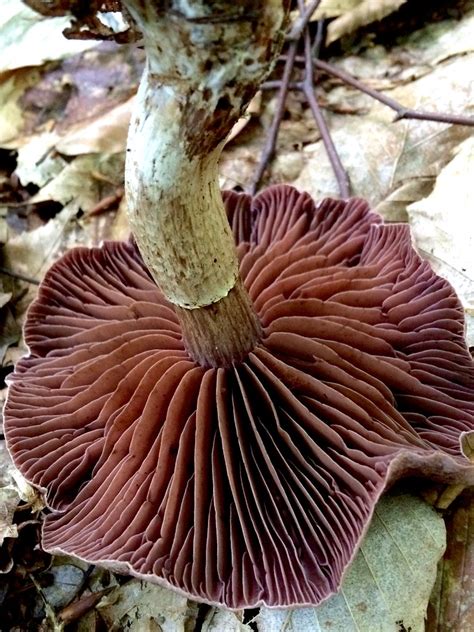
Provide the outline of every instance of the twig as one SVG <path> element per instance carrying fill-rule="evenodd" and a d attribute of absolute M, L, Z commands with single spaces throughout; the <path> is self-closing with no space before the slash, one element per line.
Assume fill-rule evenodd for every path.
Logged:
<path fill-rule="evenodd" d="M 260 85 L 260 89 L 265 90 L 280 90 L 282 84 L 282 80 L 269 80 Z M 288 84 L 288 90 L 302 90 L 302 82 L 294 81 L 290 81 Z"/>
<path fill-rule="evenodd" d="M 278 90 L 276 108 L 261 157 L 253 180 L 249 188 L 250 193 L 254 194 L 274 153 L 279 130 L 284 113 L 288 90 L 297 90 L 304 94 L 318 128 L 337 181 L 341 196 L 346 197 L 350 195 L 350 184 L 348 176 L 342 164 L 331 136 L 324 116 L 315 95 L 314 78 L 314 67 L 336 77 L 392 109 L 395 113 L 394 121 L 405 119 L 412 119 L 459 125 L 474 126 L 474 117 L 432 112 L 408 108 L 391 98 L 365 84 L 348 73 L 318 58 L 319 52 L 323 42 L 324 20 L 317 21 L 317 28 L 314 43 L 311 44 L 308 26 L 308 22 L 319 4 L 319 0 L 313 0 L 306 8 L 302 0 L 298 0 L 300 15 L 286 36 L 290 42 L 287 53 L 278 58 L 285 63 L 282 80 L 268 80 L 261 86 L 263 90 Z M 304 81 L 291 80 L 295 62 L 304 64 Z M 296 55 L 297 46 L 302 35 L 304 39 L 304 55 Z"/>
<path fill-rule="evenodd" d="M 321 0 L 312 0 L 312 2 L 305 8 L 300 5 L 300 16 L 294 23 L 286 38 L 289 41 L 294 42 L 299 40 L 304 30 L 307 26 L 310 19 L 320 4 Z"/>
<path fill-rule="evenodd" d="M 311 48 L 312 57 L 317 59 L 320 55 L 320 52 L 323 44 L 324 30 L 324 20 L 318 20 L 316 23 L 316 33 L 314 41 Z"/>
<path fill-rule="evenodd" d="M 106 197 L 101 200 L 93 207 L 87 212 L 87 217 L 97 216 L 110 210 L 118 206 L 122 199 L 124 195 L 124 191 L 123 187 L 118 187 L 114 193 Z"/>
<path fill-rule="evenodd" d="M 303 83 L 303 90 L 319 130 L 329 159 L 337 181 L 340 194 L 342 198 L 348 198 L 350 195 L 350 183 L 349 178 L 343 166 L 331 137 L 327 124 L 315 96 L 315 92 L 313 72 L 313 63 L 310 37 L 308 28 L 305 29 L 304 36 L 305 77 Z"/>
<path fill-rule="evenodd" d="M 282 80 L 278 82 L 269 81 L 262 85 L 263 89 L 271 89 L 278 88 L 279 92 L 275 112 L 273 118 L 254 178 L 249 188 L 251 195 L 255 193 L 263 175 L 274 153 L 279 130 L 284 113 L 287 94 L 290 88 L 303 92 L 312 112 L 338 183 L 341 197 L 346 197 L 350 196 L 350 185 L 348 177 L 338 155 L 325 120 L 314 94 L 314 83 L 311 42 L 308 27 L 309 20 L 319 4 L 319 0 L 315 0 L 306 8 L 301 0 L 298 0 L 300 15 L 287 37 L 290 41 L 288 51 L 284 58 L 285 64 Z M 305 57 L 305 77 L 303 82 L 290 81 L 295 62 L 298 42 L 304 32 Z M 318 50 L 322 41 L 322 25 L 318 25 L 317 37 L 314 49 Z"/>
<path fill-rule="evenodd" d="M 39 281 L 31 277 L 24 275 L 20 273 L 9 270 L 3 267 L 0 267 L 0 273 L 10 277 L 16 279 L 38 286 L 40 283 Z"/>
<path fill-rule="evenodd" d="M 474 117 L 469 117 L 457 115 L 422 111 L 405 107 L 395 100 L 374 89 L 367 86 L 362 82 L 346 72 L 326 62 L 319 59 L 312 59 L 313 63 L 315 67 L 327 73 L 340 79 L 345 83 L 352 86 L 382 103 L 396 112 L 395 121 L 406 119 L 428 120 L 438 122 L 470 126 L 474 126 Z M 305 57 L 297 57 L 295 61 L 305 61 Z"/>
<path fill-rule="evenodd" d="M 253 195 L 256 191 L 275 149 L 279 129 L 285 108 L 286 99 L 297 50 L 298 42 L 292 42 L 289 46 L 288 53 L 279 90 L 276 107 L 272 122 L 267 137 L 254 178 L 249 188 L 249 192 Z"/>

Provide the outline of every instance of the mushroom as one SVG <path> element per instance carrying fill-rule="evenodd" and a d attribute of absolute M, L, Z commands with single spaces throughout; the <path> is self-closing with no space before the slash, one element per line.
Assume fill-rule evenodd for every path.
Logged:
<path fill-rule="evenodd" d="M 27 479 L 45 491 L 52 513 L 45 518 L 43 541 L 46 551 L 63 552 L 177 588 L 194 598 L 234 608 L 267 605 L 316 604 L 335 591 L 364 534 L 377 500 L 388 484 L 403 475 L 418 474 L 451 483 L 474 483 L 474 473 L 460 449 L 460 438 L 474 427 L 473 366 L 463 340 L 463 313 L 450 285 L 435 274 L 413 251 L 407 226 L 383 224 L 363 200 L 324 200 L 317 209 L 309 196 L 279 185 L 253 198 L 241 193 L 224 195 L 237 246 L 242 281 L 258 314 L 263 332 L 253 350 L 243 359 L 224 367 L 190 359 L 178 317 L 150 276 L 134 243 L 106 242 L 101 248 L 72 250 L 49 270 L 29 314 L 25 335 L 31 355 L 20 361 L 12 378 L 6 410 L 6 432 L 13 459 Z"/>
<path fill-rule="evenodd" d="M 269 34 L 280 33 L 285 14 L 282 2 L 243 2 L 239 15 L 208 12 L 215 2 L 173 2 L 174 11 L 147 0 L 125 2 L 145 35 L 148 63 L 129 140 L 126 180 L 134 240 L 71 250 L 48 271 L 29 313 L 24 335 L 31 354 L 19 362 L 12 377 L 5 412 L 5 433 L 14 462 L 26 478 L 45 493 L 51 512 L 44 521 L 43 548 L 68 554 L 174 588 L 195 599 L 232 608 L 318 604 L 336 590 L 365 533 L 378 499 L 391 482 L 412 474 L 454 484 L 473 484 L 474 470 L 467 457 L 474 424 L 474 368 L 465 344 L 462 308 L 451 286 L 431 270 L 412 248 L 408 226 L 384 224 L 363 200 L 323 200 L 317 207 L 308 195 L 286 186 L 275 186 L 254 197 L 226 192 L 223 204 L 217 185 L 217 162 L 223 139 L 279 47 L 268 47 Z M 177 55 L 163 60 L 156 50 L 166 44 Z"/>

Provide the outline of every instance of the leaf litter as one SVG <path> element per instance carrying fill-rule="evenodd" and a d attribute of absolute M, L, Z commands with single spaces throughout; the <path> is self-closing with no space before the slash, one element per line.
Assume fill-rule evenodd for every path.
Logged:
<path fill-rule="evenodd" d="M 120 195 L 126 129 L 143 58 L 132 47 L 76 41 L 79 54 L 68 58 L 72 50 L 58 25 L 36 15 L 43 28 L 54 29 L 60 43 L 53 53 L 46 51 L 31 69 L 28 50 L 21 50 L 24 41 L 38 41 L 39 26 L 19 24 L 2 12 L 0 42 L 14 42 L 0 74 L 0 146 L 18 152 L 16 171 L 6 181 L 13 191 L 17 187 L 25 203 L 5 208 L 3 266 L 39 280 L 54 260 L 73 245 L 95 245 L 105 238 L 127 238 L 126 204 Z M 472 222 L 474 197 L 469 195 L 469 177 L 473 164 L 472 132 L 467 128 L 416 121 L 393 122 L 393 112 L 334 79 L 319 75 L 318 96 L 325 109 L 335 144 L 349 173 L 354 193 L 368 198 L 388 220 L 411 222 L 417 247 L 456 288 L 466 309 L 471 337 L 473 296 L 472 231 L 462 230 Z M 318 608 L 289 611 L 263 611 L 249 625 L 243 615 L 209 607 L 201 619 L 201 630 L 213 631 L 353 630 L 421 630 L 437 562 L 444 548 L 442 522 L 436 512 L 413 496 L 396 494 L 381 501 L 366 538 L 340 592 Z M 197 605 L 171 591 L 136 580 L 128 580 L 64 557 L 39 564 L 39 578 L 48 576 L 49 587 L 29 583 L 35 621 L 43 621 L 43 629 L 61 629 L 73 623 L 76 630 L 193 630 L 200 615 Z M 465 78 L 474 74 L 474 10 L 469 10 L 461 21 L 447 20 L 412 33 L 389 49 L 376 44 L 331 60 L 407 106 L 460 113 L 473 113 L 474 85 Z M 317 197 L 337 194 L 336 183 L 313 121 L 295 95 L 289 102 L 277 153 L 267 182 L 290 182 Z M 264 93 L 252 113 L 245 118 L 227 146 L 221 168 L 221 183 L 225 188 L 249 185 L 275 100 Z M 453 630 L 465 630 L 473 604 L 469 588 L 472 575 L 465 576 L 449 557 L 444 559 L 429 610 L 439 613 L 429 621 L 448 621 Z M 313 19 L 336 17 L 327 36 L 337 39 L 402 4 L 399 0 L 376 2 L 365 0 L 323 0 Z M 13 475 L 4 446 L 0 451 L 0 527 L 11 553 L 21 531 L 16 515 L 19 504 L 39 512 L 40 505 L 26 499 L 23 484 Z M 1 310 L 7 309 L 15 335 L 6 334 L 3 365 L 7 373 L 16 354 L 25 353 L 16 343 L 24 313 L 37 288 L 6 279 Z M 460 560 L 461 552 L 472 554 L 472 521 L 468 524 L 469 509 L 465 504 L 447 526 Z M 118 203 L 109 211 L 94 213 L 103 200 L 115 196 Z M 422 541 L 423 545 L 415 566 L 412 544 Z M 16 0 L 6 3 L 19 9 L 24 6 Z"/>

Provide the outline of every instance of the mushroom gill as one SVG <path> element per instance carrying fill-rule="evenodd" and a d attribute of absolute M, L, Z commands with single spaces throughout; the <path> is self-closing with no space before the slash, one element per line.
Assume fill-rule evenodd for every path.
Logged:
<path fill-rule="evenodd" d="M 254 198 L 237 193 L 225 193 L 225 205 L 238 249 L 241 276 L 261 321 L 263 336 L 244 360 L 227 368 L 200 366 L 186 352 L 175 312 L 150 277 L 133 242 L 107 242 L 101 248 L 70 250 L 47 274 L 29 314 L 25 334 L 31 355 L 20 361 L 11 379 L 5 414 L 5 433 L 16 465 L 28 480 L 45 491 L 51 512 L 46 518 L 42 542 L 48 551 L 60 551 L 180 590 L 195 599 L 232 608 L 317 604 L 337 590 L 367 528 L 377 500 L 389 483 L 405 475 L 419 475 L 450 483 L 474 483 L 474 471 L 460 445 L 474 428 L 474 368 L 464 341 L 462 308 L 451 286 L 413 251 L 408 226 L 384 224 L 363 200 L 324 200 L 317 207 L 309 196 L 286 186 L 275 186 Z"/>

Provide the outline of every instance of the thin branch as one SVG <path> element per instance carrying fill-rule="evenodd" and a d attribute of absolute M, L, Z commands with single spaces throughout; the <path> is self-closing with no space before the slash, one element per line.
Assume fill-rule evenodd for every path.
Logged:
<path fill-rule="evenodd" d="M 297 50 L 298 42 L 292 42 L 289 46 L 288 53 L 282 78 L 275 111 L 269 132 L 268 131 L 267 137 L 254 178 L 249 188 L 249 192 L 253 195 L 256 191 L 270 160 L 274 153 L 280 125 L 284 114 L 286 99 Z"/>
<path fill-rule="evenodd" d="M 325 119 L 315 96 L 315 90 L 313 72 L 313 64 L 310 35 L 307 28 L 304 34 L 305 70 L 305 77 L 303 83 L 303 90 L 318 128 L 330 162 L 337 180 L 339 191 L 342 198 L 346 198 L 350 197 L 350 181 L 348 175 L 343 166 L 331 136 Z"/>
<path fill-rule="evenodd" d="M 324 32 L 324 20 L 318 20 L 316 23 L 316 33 L 314 41 L 311 48 L 312 58 L 319 58 L 321 49 L 323 44 Z"/>
<path fill-rule="evenodd" d="M 39 285 L 40 283 L 38 280 L 20 273 L 12 271 L 4 267 L 0 267 L 0 274 L 19 280 L 26 282 L 33 285 Z"/>
<path fill-rule="evenodd" d="M 260 90 L 281 90 L 282 80 L 269 80 L 260 85 Z M 303 86 L 302 82 L 294 81 L 290 81 L 288 84 L 288 90 L 300 90 L 301 92 Z"/>
<path fill-rule="evenodd" d="M 289 41 L 294 42 L 299 40 L 304 30 L 307 26 L 310 19 L 320 4 L 321 0 L 312 0 L 309 5 L 305 8 L 300 6 L 300 15 L 298 19 L 294 23 L 286 38 Z"/>
<path fill-rule="evenodd" d="M 395 112 L 394 121 L 405 119 L 425 120 L 441 123 L 474 126 L 474 117 L 425 111 L 405 107 L 397 101 L 370 87 L 343 70 L 319 59 L 318 55 L 322 44 L 324 32 L 324 20 L 317 21 L 317 28 L 314 42 L 311 43 L 308 26 L 309 21 L 321 0 L 313 0 L 306 8 L 302 0 L 298 0 L 300 15 L 286 36 L 290 42 L 287 53 L 278 58 L 285 63 L 282 80 L 268 80 L 261 86 L 263 90 L 278 90 L 276 109 L 254 179 L 248 189 L 254 194 L 274 153 L 279 130 L 284 113 L 288 90 L 298 90 L 304 94 L 320 132 L 323 143 L 338 183 L 340 194 L 343 198 L 350 196 L 350 181 L 339 157 L 324 116 L 315 95 L 314 76 L 313 67 L 341 80 L 385 105 Z M 295 62 L 304 63 L 304 81 L 291 80 Z M 302 34 L 304 39 L 304 55 L 296 55 L 297 46 Z"/>
<path fill-rule="evenodd" d="M 326 62 L 319 59 L 313 59 L 313 63 L 316 68 L 340 79 L 345 83 L 352 86 L 382 103 L 391 109 L 396 112 L 395 121 L 407 119 L 427 120 L 437 122 L 470 126 L 474 126 L 474 117 L 468 117 L 459 115 L 430 112 L 408 108 L 393 99 L 374 89 L 367 86 L 362 82 L 346 72 Z M 298 57 L 296 61 L 304 61 L 304 57 Z"/>

